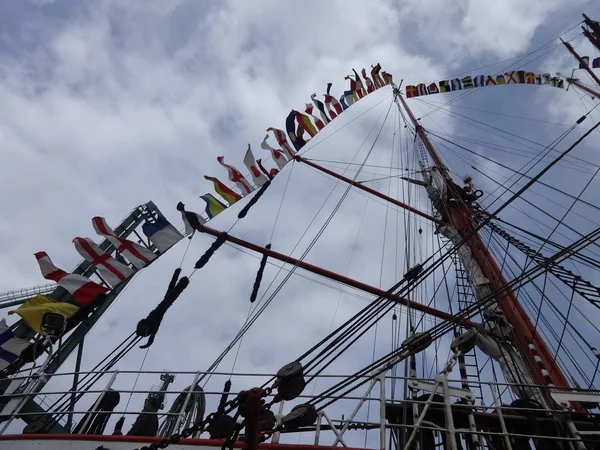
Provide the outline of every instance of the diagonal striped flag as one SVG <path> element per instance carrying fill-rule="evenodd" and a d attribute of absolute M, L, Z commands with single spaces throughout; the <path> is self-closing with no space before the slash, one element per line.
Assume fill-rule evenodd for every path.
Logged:
<path fill-rule="evenodd" d="M 54 266 L 49 256 L 44 252 L 36 252 L 35 256 L 37 260 L 42 274 L 45 279 L 51 280 L 56 282 L 70 293 L 74 300 L 81 306 L 86 306 L 99 295 L 107 292 L 108 289 L 94 282 L 83 276 L 66 272 Z"/>

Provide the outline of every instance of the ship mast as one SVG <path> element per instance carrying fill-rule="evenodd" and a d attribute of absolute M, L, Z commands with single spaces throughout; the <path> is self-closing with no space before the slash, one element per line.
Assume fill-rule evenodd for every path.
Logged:
<path fill-rule="evenodd" d="M 442 194 L 443 213 L 442 220 L 453 229 L 458 241 L 464 240 L 463 247 L 467 247 L 470 252 L 467 270 L 475 269 L 484 277 L 482 281 L 488 283 L 492 293 L 500 293 L 495 296 L 496 303 L 513 330 L 510 337 L 512 343 L 528 369 L 530 377 L 539 385 L 552 385 L 562 388 L 569 388 L 569 383 L 561 370 L 556 364 L 555 359 L 533 325 L 527 314 L 508 284 L 495 260 L 477 231 L 477 226 L 470 209 L 462 202 L 448 202 L 443 194 L 447 192 L 455 192 L 457 188 L 441 158 L 428 137 L 427 133 L 416 118 L 403 97 L 396 90 L 396 98 L 402 106 L 433 163 L 428 169 L 432 179 L 432 187 Z M 434 207 L 439 207 L 440 201 L 434 202 Z M 550 372 L 543 368 L 552 368 Z M 536 357 L 541 359 L 541 365 Z M 477 286 L 472 287 L 477 291 Z M 456 243 L 456 239 L 451 239 Z M 463 256 L 463 266 L 465 261 Z"/>

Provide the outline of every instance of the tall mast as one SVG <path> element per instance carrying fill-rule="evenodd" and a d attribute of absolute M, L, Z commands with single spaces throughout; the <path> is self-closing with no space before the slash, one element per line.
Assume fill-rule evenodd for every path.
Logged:
<path fill-rule="evenodd" d="M 600 80 L 596 75 L 591 69 L 588 64 L 574 49 L 571 45 L 571 44 L 561 39 L 561 41 L 573 56 L 577 59 L 580 64 L 580 68 L 582 68 L 586 70 L 599 86 L 600 86 Z"/>
<path fill-rule="evenodd" d="M 557 387 L 569 388 L 569 384 L 546 345 L 537 332 L 527 314 L 514 293 L 509 287 L 499 267 L 476 229 L 476 224 L 471 212 L 462 202 L 446 202 L 444 206 L 446 213 L 443 218 L 447 224 L 453 226 L 472 254 L 472 257 L 489 283 L 492 292 L 501 292 L 496 297 L 496 303 L 512 327 L 512 338 L 513 344 L 527 366 L 531 375 L 537 384 L 542 385 L 552 384 Z M 414 127 L 417 134 L 433 162 L 432 171 L 437 171 L 442 182 L 442 186 L 447 193 L 455 190 L 455 185 L 440 157 L 427 135 L 424 129 L 415 117 L 405 100 L 397 91 L 396 97 L 402 105 Z M 535 356 L 529 349 L 531 343 L 534 347 L 542 361 L 544 367 L 553 369 L 545 373 L 536 360 Z"/>

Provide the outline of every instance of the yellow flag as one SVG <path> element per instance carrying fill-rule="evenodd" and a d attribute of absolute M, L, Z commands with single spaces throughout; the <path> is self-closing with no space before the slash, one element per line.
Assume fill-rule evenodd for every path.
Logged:
<path fill-rule="evenodd" d="M 17 314 L 34 330 L 39 333 L 41 328 L 41 323 L 43 315 L 47 312 L 51 312 L 58 313 L 68 318 L 74 315 L 79 309 L 77 306 L 67 303 L 57 301 L 41 295 L 37 295 L 21 305 L 15 310 L 9 311 L 8 314 Z"/>

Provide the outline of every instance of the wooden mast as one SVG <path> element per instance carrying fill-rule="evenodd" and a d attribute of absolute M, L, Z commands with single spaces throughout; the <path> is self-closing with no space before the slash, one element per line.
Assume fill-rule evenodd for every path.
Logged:
<path fill-rule="evenodd" d="M 503 292 L 497 298 L 497 304 L 504 314 L 507 320 L 514 328 L 513 342 L 529 368 L 530 372 L 537 384 L 546 386 L 548 382 L 539 365 L 534 354 L 529 349 L 529 343 L 533 344 L 545 367 L 554 367 L 549 376 L 553 385 L 560 388 L 570 388 L 569 383 L 559 367 L 555 364 L 555 360 L 545 343 L 538 333 L 513 291 L 509 288 L 508 284 L 495 260 L 479 234 L 473 217 L 469 209 L 459 202 L 449 202 L 447 206 L 447 222 L 454 227 L 470 249 L 483 274 L 490 282 L 492 291 Z M 440 157 L 424 129 L 414 115 L 403 97 L 398 93 L 397 98 L 407 113 L 409 118 L 438 171 L 442 176 L 447 189 L 452 187 L 454 183 Z"/>

